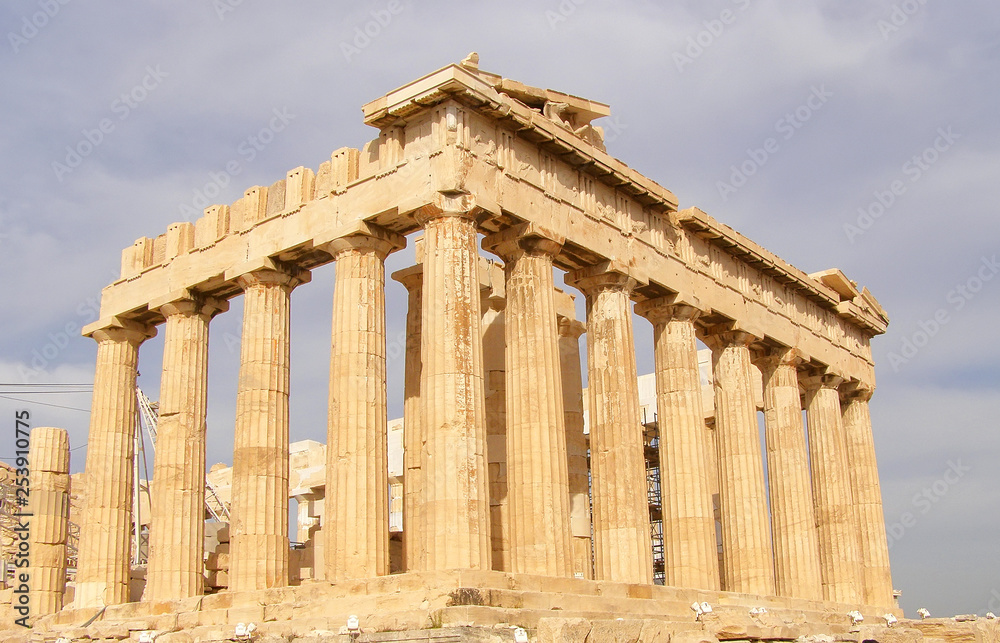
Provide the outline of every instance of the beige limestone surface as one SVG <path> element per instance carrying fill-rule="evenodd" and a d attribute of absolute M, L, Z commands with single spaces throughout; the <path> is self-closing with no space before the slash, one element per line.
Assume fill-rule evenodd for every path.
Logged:
<path fill-rule="evenodd" d="M 326 579 L 331 581 L 384 575 L 389 573 L 389 493 L 387 444 L 384 273 L 384 260 L 389 253 L 405 245 L 405 238 L 381 230 L 377 236 L 357 235 L 332 242 L 328 247 L 336 262 L 334 299 L 326 478 L 326 489 L 331 501 L 326 507 L 323 526 Z"/>
<path fill-rule="evenodd" d="M 714 375 L 720 506 L 722 529 L 722 588 L 729 591 L 760 595 L 775 594 L 773 555 L 770 527 L 767 517 L 767 502 L 755 404 L 753 398 L 751 360 L 749 346 L 754 338 L 747 332 L 724 330 L 705 339 L 713 350 L 713 369 Z"/>
<path fill-rule="evenodd" d="M 846 403 L 842 417 L 838 396 L 875 385 L 870 340 L 885 330 L 888 317 L 874 298 L 835 269 L 807 275 L 695 207 L 678 212 L 675 195 L 608 154 L 593 119 L 609 113 L 606 105 L 490 75 L 470 56 L 365 105 L 365 121 L 380 133 L 360 150 L 340 148 L 315 171 L 297 167 L 270 186 L 252 186 L 233 204 L 211 206 L 197 222 L 172 224 L 160 237 L 139 239 L 122 253 L 122 277 L 103 291 L 101 318 L 85 330 L 99 341 L 88 471 L 93 477 L 78 578 L 78 606 L 95 607 L 127 601 L 134 388 L 138 346 L 162 322 L 172 329 L 170 302 L 245 299 L 232 490 L 232 538 L 228 571 L 219 564 L 212 587 L 229 586 L 228 595 L 280 589 L 303 578 L 302 569 L 324 570 L 335 588 L 368 587 L 389 569 L 385 446 L 383 253 L 361 253 L 350 238 L 396 239 L 423 229 L 420 272 L 401 275 L 410 293 L 407 336 L 404 480 L 405 570 L 538 571 L 554 590 L 572 574 L 596 578 L 610 592 L 592 605 L 606 616 L 623 582 L 628 599 L 653 596 L 650 521 L 632 322 L 632 304 L 692 298 L 687 318 L 657 322 L 658 403 L 669 575 L 678 584 L 701 588 L 709 600 L 730 600 L 716 588 L 752 595 L 757 602 L 803 600 L 810 590 L 787 583 L 792 563 L 809 568 L 809 538 L 786 512 L 769 524 L 756 412 L 766 406 L 793 431 L 793 385 L 766 403 L 751 352 L 793 347 L 804 371 L 829 373 L 838 383 L 809 398 L 809 431 L 816 434 L 812 479 L 826 610 L 885 599 L 889 570 L 877 534 L 881 517 L 867 408 Z M 288 388 L 289 292 L 317 266 L 337 260 L 328 457 L 324 484 L 288 474 Z M 579 344 L 569 315 L 560 339 L 552 269 L 568 271 L 566 281 L 587 296 L 589 471 L 579 402 Z M 714 348 L 714 424 L 706 429 L 707 404 L 698 412 L 696 336 Z M 289 485 L 306 504 L 303 534 L 310 559 L 290 561 L 287 510 Z M 193 553 L 190 482 L 200 470 L 197 460 L 184 470 L 176 505 L 182 552 Z M 506 260 L 507 282 L 491 282 L 483 307 L 482 261 L 475 246 L 481 233 Z M 802 472 L 794 467 L 770 491 L 803 507 Z M 722 565 L 711 559 L 715 515 L 706 500 L 716 491 L 722 535 Z M 825 480 L 849 453 L 865 464 L 856 476 Z M 531 609 L 531 600 L 555 606 L 552 597 L 506 597 L 501 609 Z M 160 593 L 164 558 L 156 554 L 150 596 Z M 830 568 L 838 547 L 849 553 L 851 570 Z M 186 431 L 198 426 L 199 405 L 181 420 Z M 593 483 L 593 517 L 587 516 L 586 474 Z M 200 381 L 190 373 L 165 394 Z M 320 485 L 339 500 L 336 507 L 320 498 Z M 166 449 L 163 473 L 178 451 Z M 190 578 L 191 561 L 175 566 Z M 351 519 L 365 526 L 348 534 Z"/>
<path fill-rule="evenodd" d="M 652 582 L 650 523 L 646 495 L 646 480 L 642 429 L 638 415 L 637 378 L 629 295 L 637 282 L 625 274 L 600 268 L 568 275 L 566 280 L 587 295 L 587 318 L 588 380 L 593 510 L 594 566 L 595 579 L 647 584 Z"/>
<path fill-rule="evenodd" d="M 68 433 L 63 428 L 37 427 L 31 430 L 28 458 L 29 468 L 29 497 L 28 512 L 30 565 L 27 569 L 29 580 L 29 612 L 31 622 L 41 616 L 59 611 L 63 607 L 66 584 L 66 545 L 68 533 L 70 494 L 70 451 Z"/>
<path fill-rule="evenodd" d="M 760 360 L 764 384 L 765 440 L 767 459 L 771 522 L 775 562 L 775 591 L 779 595 L 820 601 L 823 596 L 816 524 L 797 370 L 801 359 L 794 351 L 780 350 L 767 352 Z"/>
<path fill-rule="evenodd" d="M 647 301 L 636 310 L 653 323 L 656 372 L 660 472 L 664 511 L 665 584 L 672 586 L 712 590 L 720 589 L 720 581 L 711 485 L 709 478 L 707 433 L 705 429 L 695 323 L 699 311 L 691 305 L 679 304 L 671 299 Z"/>

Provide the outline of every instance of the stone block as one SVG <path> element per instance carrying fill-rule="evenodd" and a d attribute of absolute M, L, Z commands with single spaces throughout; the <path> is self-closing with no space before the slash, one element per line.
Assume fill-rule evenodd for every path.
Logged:
<path fill-rule="evenodd" d="M 639 643 L 644 621 L 620 618 L 615 620 L 593 622 L 589 640 L 611 643 Z"/>
<path fill-rule="evenodd" d="M 587 638 L 591 631 L 591 624 L 588 620 L 581 618 L 543 618 L 539 620 L 536 635 L 537 643 L 586 643 Z"/>
<path fill-rule="evenodd" d="M 261 605 L 251 606 L 231 608 L 227 611 L 227 618 L 230 623 L 237 623 L 241 622 L 248 623 L 250 622 L 259 623 L 264 621 L 265 606 Z"/>

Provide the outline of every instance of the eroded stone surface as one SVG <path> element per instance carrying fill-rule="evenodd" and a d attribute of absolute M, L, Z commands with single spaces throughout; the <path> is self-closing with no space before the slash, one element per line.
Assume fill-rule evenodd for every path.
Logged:
<path fill-rule="evenodd" d="M 807 275 L 698 209 L 678 211 L 675 195 L 607 154 L 594 119 L 609 113 L 606 105 L 488 74 L 472 56 L 364 106 L 365 121 L 382 132 L 362 150 L 339 148 L 317 171 L 297 167 L 271 186 L 252 186 L 233 204 L 211 206 L 197 222 L 173 224 L 162 236 L 137 240 L 122 256 L 122 278 L 104 290 L 100 319 L 85 330 L 99 342 L 75 608 L 113 607 L 108 616 L 134 632 L 157 627 L 203 640 L 227 637 L 234 618 L 270 623 L 259 636 L 295 638 L 308 628 L 336 631 L 352 609 L 373 629 L 418 629 L 437 624 L 520 624 L 535 632 L 558 609 L 569 621 L 544 625 L 588 640 L 787 639 L 802 635 L 848 635 L 844 606 L 892 608 L 891 590 L 867 404 L 856 395 L 875 384 L 870 342 L 889 322 L 877 301 L 835 269 Z M 245 296 L 232 483 L 232 543 L 216 538 L 207 560 L 209 588 L 229 590 L 171 612 L 154 600 L 201 592 L 201 488 L 207 318 L 180 313 L 175 302 L 223 301 Z M 288 413 L 289 293 L 316 266 L 337 260 L 327 464 L 289 475 Z M 418 270 L 400 276 L 410 293 L 406 343 L 405 451 L 401 461 L 405 569 L 440 575 L 388 577 L 390 542 L 386 469 L 384 248 L 358 239 L 401 245 L 405 235 L 423 228 Z M 147 601 L 127 605 L 135 372 L 139 344 L 164 322 L 167 329 L 161 409 L 165 441 L 153 486 L 158 486 Z M 650 518 L 631 313 L 632 301 L 673 305 L 669 316 L 654 315 L 657 374 L 666 574 L 670 588 L 652 587 Z M 587 296 L 589 470 L 575 316 L 557 310 L 552 268 Z M 782 622 L 726 612 L 686 630 L 663 625 L 690 622 L 692 600 L 785 610 Z M 817 372 L 828 378 L 807 396 L 813 471 L 808 497 L 794 379 Z M 506 261 L 505 293 L 490 292 L 484 325 L 478 234 Z M 703 407 L 695 337 L 714 347 L 714 419 Z M 751 355 L 789 346 L 802 361 L 766 371 L 763 406 Z M 291 492 L 305 508 L 300 532 L 309 552 L 289 556 L 287 502 Z M 772 482 L 765 486 L 756 418 L 758 407 L 767 414 Z M 711 491 L 717 484 L 722 538 L 721 567 L 716 559 Z M 63 609 L 47 624 L 79 625 L 92 615 Z M 491 568 L 539 574 L 497 577 Z M 593 517 L 588 510 L 587 483 L 593 486 Z M 796 609 L 809 613 L 800 632 Z M 467 576 L 452 588 L 454 569 Z M 820 527 L 810 532 L 812 506 Z M 847 474 L 846 458 L 862 465 Z"/>

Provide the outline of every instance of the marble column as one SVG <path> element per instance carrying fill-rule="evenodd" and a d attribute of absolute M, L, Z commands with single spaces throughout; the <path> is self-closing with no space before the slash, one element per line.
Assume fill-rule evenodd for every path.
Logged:
<path fill-rule="evenodd" d="M 288 585 L 289 538 L 288 534 L 289 354 L 290 294 L 293 288 L 309 279 L 309 273 L 274 268 L 254 270 L 237 278 L 244 291 L 244 307 L 241 346 L 241 360 L 236 409 L 231 516 L 230 591 L 245 591 Z"/>
<path fill-rule="evenodd" d="M 759 595 L 773 595 L 775 591 L 773 558 L 763 466 L 763 461 L 752 382 L 753 373 L 749 345 L 757 339 L 749 333 L 736 330 L 723 330 L 709 334 L 705 340 L 712 350 L 715 393 L 716 429 L 723 547 L 722 590 Z"/>
<path fill-rule="evenodd" d="M 29 612 L 31 621 L 40 616 L 54 613 L 62 609 L 66 582 L 66 543 L 68 532 L 70 493 L 69 463 L 70 459 L 68 434 L 63 428 L 37 427 L 31 431 L 28 459 L 30 492 L 28 512 L 30 555 L 29 580 Z"/>
<path fill-rule="evenodd" d="M 152 490 L 148 564 L 144 600 L 153 601 L 175 600 L 203 593 L 204 549 L 206 418 L 208 389 L 208 352 L 209 322 L 216 313 L 228 309 L 228 303 L 195 299 L 182 299 L 162 305 L 159 309 L 166 319 Z"/>
<path fill-rule="evenodd" d="M 863 584 L 860 554 L 859 524 L 850 482 L 850 467 L 854 465 L 848 459 L 838 388 L 843 380 L 835 375 L 823 374 L 802 378 L 805 385 L 812 486 L 818 530 L 818 537 L 824 600 L 842 603 L 857 604 L 863 601 Z"/>
<path fill-rule="evenodd" d="M 570 505 L 570 525 L 572 537 L 573 563 L 573 574 L 581 578 L 593 579 L 592 535 L 590 501 L 590 478 L 587 437 L 584 432 L 584 406 L 582 380 L 582 370 L 579 339 L 586 329 L 586 325 L 574 319 L 559 317 L 559 337 L 563 404 L 565 416 L 567 455 L 567 465 Z"/>
<path fill-rule="evenodd" d="M 678 304 L 673 297 L 643 302 L 635 310 L 653 324 L 662 501 L 665 568 L 665 584 L 669 586 L 719 591 L 720 581 L 710 471 L 707 460 L 709 436 L 705 426 L 696 339 L 695 320 L 701 311 L 690 305 Z"/>
<path fill-rule="evenodd" d="M 591 450 L 595 579 L 651 585 L 653 576 L 643 434 L 639 416 L 638 386 L 631 316 L 630 295 L 637 282 L 625 274 L 597 266 L 570 273 L 565 282 L 581 290 L 587 296 L 588 385 Z"/>
<path fill-rule="evenodd" d="M 155 328 L 126 322 L 128 327 L 111 327 L 95 331 L 91 335 L 98 343 L 86 464 L 87 497 L 79 522 L 81 526 L 74 608 L 90 608 L 129 602 L 134 446 L 136 423 L 136 383 L 139 345 L 146 339 L 155 335 Z"/>
<path fill-rule="evenodd" d="M 775 586 L 777 595 L 818 601 L 823 599 L 818 542 L 810 478 L 808 456 L 797 372 L 801 359 L 794 349 L 773 349 L 757 361 L 762 373 L 764 386 L 765 439 L 769 479 L 769 491 L 775 563 Z"/>
<path fill-rule="evenodd" d="M 505 260 L 506 426 L 506 443 L 511 561 L 510 572 L 548 576 L 572 576 L 572 557 L 566 439 L 552 261 L 562 248 L 562 240 L 555 235 L 543 233 L 533 227 L 520 225 L 489 236 L 483 242 L 483 248 L 497 254 Z"/>
<path fill-rule="evenodd" d="M 484 384 L 486 419 L 486 447 L 490 512 L 491 558 L 492 569 L 496 571 L 511 571 L 511 531 L 509 510 L 507 444 L 507 391 L 505 353 L 505 304 L 501 276 L 499 288 L 493 288 L 494 284 L 481 284 L 484 372 Z"/>
<path fill-rule="evenodd" d="M 404 469 L 403 496 L 403 568 L 408 571 L 423 569 L 422 558 L 426 550 L 426 528 L 422 520 L 423 481 L 421 464 L 424 442 L 422 429 L 421 390 L 421 346 L 423 266 L 419 264 L 391 274 L 392 278 L 407 288 L 408 296 L 405 336 L 404 390 L 403 419 L 403 465 Z"/>
<path fill-rule="evenodd" d="M 894 602 L 884 516 L 869 407 L 872 388 L 858 387 L 846 391 L 843 396 L 842 417 L 845 432 L 847 457 L 849 464 L 849 479 L 858 516 L 860 539 L 860 557 L 862 568 L 865 605 L 893 608 Z"/>
<path fill-rule="evenodd" d="M 421 398 L 425 447 L 422 469 L 427 549 L 421 565 L 428 570 L 467 569 L 491 569 L 488 482 L 487 478 L 483 355 L 478 265 L 476 212 L 466 208 L 461 199 L 454 199 L 459 202 L 442 207 L 428 206 L 418 211 L 417 218 L 424 228 L 424 273 L 421 350 L 422 366 Z"/>
<path fill-rule="evenodd" d="M 336 262 L 336 277 L 333 301 L 333 319 L 326 473 L 326 497 L 333 501 L 325 505 L 323 530 L 326 580 L 335 581 L 388 575 L 389 569 L 389 511 L 388 482 L 384 262 L 388 254 L 405 246 L 405 238 L 389 231 L 368 226 L 377 236 L 355 235 L 333 241 L 326 247 Z"/>

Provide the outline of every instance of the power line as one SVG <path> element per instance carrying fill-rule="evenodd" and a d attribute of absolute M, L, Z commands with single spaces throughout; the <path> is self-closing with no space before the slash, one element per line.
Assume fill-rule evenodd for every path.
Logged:
<path fill-rule="evenodd" d="M 11 461 L 17 459 L 13 456 L 0 456 L 0 460 L 4 460 Z M 69 451 L 74 451 L 81 448 L 86 447 L 88 443 L 84 443 L 75 447 L 70 448 Z"/>
<path fill-rule="evenodd" d="M 57 394 L 78 394 L 91 393 L 93 389 L 67 390 L 41 390 L 37 391 L 17 390 L 4 390 L 0 389 L 0 394 L 34 395 Z"/>
<path fill-rule="evenodd" d="M 84 409 L 80 408 L 35 401 L 12 397 L 7 395 L 0 394 L 0 398 L 1 398 L 33 405 L 39 405 L 77 411 L 89 413 L 91 409 Z"/>
<path fill-rule="evenodd" d="M 0 387 L 82 387 L 93 388 L 93 383 L 0 383 Z"/>

